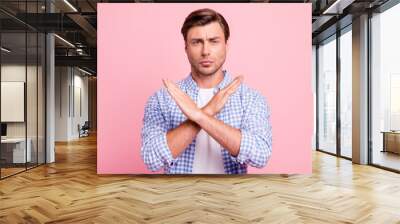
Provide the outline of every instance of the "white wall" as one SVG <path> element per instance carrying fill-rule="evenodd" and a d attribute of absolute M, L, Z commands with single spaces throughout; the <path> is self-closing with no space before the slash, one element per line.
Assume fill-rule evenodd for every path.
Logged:
<path fill-rule="evenodd" d="M 69 67 L 56 67 L 55 100 L 55 120 L 56 125 L 55 138 L 56 141 L 67 141 L 79 138 L 78 128 L 78 124 L 83 125 L 88 119 L 88 77 L 75 68 Z M 81 106 L 81 112 L 80 114 L 79 106 Z"/>
<path fill-rule="evenodd" d="M 56 67 L 55 70 L 55 141 L 68 141 L 68 123 L 67 123 L 69 115 L 69 96 L 68 96 L 70 80 L 69 68 L 65 67 Z"/>
<path fill-rule="evenodd" d="M 7 64 L 1 66 L 1 81 L 8 82 L 6 81 L 13 82 L 11 81 L 25 82 L 26 74 L 28 79 L 27 96 L 27 109 L 28 131 L 28 138 L 31 133 L 36 133 L 36 128 L 37 116 L 36 111 L 37 107 L 36 82 L 36 66 L 29 66 L 14 64 Z M 25 137 L 25 122 L 7 122 L 7 137 Z M 39 73 L 41 73 L 41 69 L 39 66 Z M 2 108 L 2 110 L 6 110 L 6 108 Z M 40 108 L 43 105 L 39 105 Z"/>
<path fill-rule="evenodd" d="M 18 122 L 7 122 L 7 137 L 12 138 L 24 138 L 25 134 L 29 140 L 31 149 L 32 161 L 36 162 L 36 158 L 38 158 L 40 163 L 44 163 L 44 159 L 45 141 L 44 136 L 45 132 L 44 128 L 45 124 L 44 115 L 44 97 L 45 90 L 43 76 L 42 67 L 29 65 L 26 68 L 25 64 L 15 64 L 3 64 L 1 67 L 1 82 L 24 82 L 26 85 L 26 108 L 24 101 L 22 108 L 22 113 L 26 113 L 27 118 L 26 121 Z M 11 108 L 1 107 L 2 112 L 8 110 L 12 110 Z M 16 111 L 7 111 L 12 113 L 16 113 Z M 2 95 L 2 98 L 7 96 Z"/>
<path fill-rule="evenodd" d="M 85 121 L 88 121 L 88 77 L 86 76 L 84 77 L 79 74 L 83 74 L 81 73 L 77 73 L 80 75 L 76 75 L 76 69 L 75 71 L 74 80 L 75 94 L 74 98 L 75 102 L 74 107 L 75 113 L 73 113 L 74 115 L 74 119 L 72 119 L 72 135 L 76 137 L 78 137 L 79 133 L 77 128 L 78 124 L 83 125 Z M 81 112 L 79 111 L 79 107 L 81 107 Z M 77 92 L 80 90 L 80 93 Z M 80 98 L 78 97 L 80 94 Z M 80 105 L 79 103 L 80 100 Z"/>

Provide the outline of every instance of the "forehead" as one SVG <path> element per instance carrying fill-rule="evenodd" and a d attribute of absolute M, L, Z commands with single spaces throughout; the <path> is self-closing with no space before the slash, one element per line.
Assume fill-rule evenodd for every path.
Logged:
<path fill-rule="evenodd" d="M 189 29 L 187 34 L 187 38 L 189 39 L 196 38 L 206 38 L 219 37 L 223 37 L 224 35 L 223 29 L 219 23 L 217 22 L 213 22 L 203 26 L 195 26 Z"/>

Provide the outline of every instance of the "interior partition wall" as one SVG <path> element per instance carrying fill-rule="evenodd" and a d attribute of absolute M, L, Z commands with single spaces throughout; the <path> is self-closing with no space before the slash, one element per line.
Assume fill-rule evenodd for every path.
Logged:
<path fill-rule="evenodd" d="M 0 121 L 1 125 L 0 164 L 0 178 L 2 179 L 24 171 L 42 164 L 46 162 L 45 143 L 45 119 L 45 102 L 46 82 L 45 84 L 46 70 L 45 63 L 46 57 L 46 42 L 45 33 L 38 30 L 23 21 L 23 17 L 30 13 L 39 13 L 43 12 L 44 1 L 19 1 L 17 5 L 18 9 L 17 13 L 4 10 L 5 4 L 11 4 L 10 1 L 1 1 L 0 6 L 0 44 L 1 48 L 0 65 L 0 91 L 1 95 L 0 100 Z"/>

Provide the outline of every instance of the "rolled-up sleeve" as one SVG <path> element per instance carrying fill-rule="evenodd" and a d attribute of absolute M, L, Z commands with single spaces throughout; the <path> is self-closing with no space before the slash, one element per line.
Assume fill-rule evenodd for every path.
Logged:
<path fill-rule="evenodd" d="M 265 167 L 272 153 L 272 127 L 270 121 L 270 109 L 265 98 L 260 94 L 257 93 L 252 96 L 245 112 L 243 121 L 240 129 L 241 133 L 241 140 L 239 153 L 237 157 L 231 156 L 232 159 L 242 164 L 247 164 L 254 167 L 260 168 Z"/>
<path fill-rule="evenodd" d="M 164 116 L 161 109 L 157 94 L 155 94 L 149 98 L 144 111 L 143 126 L 141 136 L 142 139 L 141 156 L 148 169 L 152 171 L 157 171 L 164 167 L 168 167 L 173 164 L 175 160 L 174 160 L 171 152 L 167 144 L 167 140 L 166 136 L 168 129 L 168 125 Z"/>

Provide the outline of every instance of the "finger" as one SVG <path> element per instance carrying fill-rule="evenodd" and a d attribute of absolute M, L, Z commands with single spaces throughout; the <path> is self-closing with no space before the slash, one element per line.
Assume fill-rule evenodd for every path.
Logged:
<path fill-rule="evenodd" d="M 234 79 L 233 80 L 230 84 L 229 82 L 229 85 L 225 88 L 228 89 L 233 86 L 233 85 L 239 81 L 239 78 L 237 77 Z"/>
<path fill-rule="evenodd" d="M 173 83 L 171 81 L 167 79 L 163 79 L 164 86 L 168 89 L 170 90 L 172 87 L 171 83 Z"/>
<path fill-rule="evenodd" d="M 170 81 L 169 84 L 170 88 L 176 91 L 177 92 L 182 92 L 183 94 L 183 91 L 174 83 Z"/>
<path fill-rule="evenodd" d="M 241 84 L 241 82 L 242 78 L 238 78 L 225 92 L 225 94 L 228 94 L 228 96 L 234 93 Z"/>
<path fill-rule="evenodd" d="M 176 93 L 172 90 L 169 88 L 167 88 L 167 91 L 169 94 L 173 99 L 174 100 L 176 100 Z"/>
<path fill-rule="evenodd" d="M 237 76 L 235 79 L 235 84 L 234 82 L 233 86 L 237 85 L 240 85 L 243 81 L 244 77 L 241 75 Z"/>
<path fill-rule="evenodd" d="M 169 88 L 169 92 L 173 95 L 174 100 L 181 102 L 186 101 L 194 101 L 184 92 L 174 83 L 168 80 L 166 80 L 166 82 Z"/>
<path fill-rule="evenodd" d="M 167 89 L 168 87 L 168 86 L 165 79 L 162 79 L 163 84 Z"/>
<path fill-rule="evenodd" d="M 176 90 L 171 83 L 172 83 L 172 82 L 166 79 L 163 79 L 164 84 L 168 92 L 175 101 L 176 101 L 179 94 L 178 94 Z"/>
<path fill-rule="evenodd" d="M 170 94 L 173 95 L 174 99 L 175 98 L 178 96 L 179 96 L 179 92 L 170 84 L 172 83 L 167 82 L 168 88 L 169 89 L 167 89 Z"/>
<path fill-rule="evenodd" d="M 175 96 L 183 95 L 182 94 L 182 92 L 179 87 L 176 86 L 176 84 L 169 80 L 165 80 L 165 85 L 166 83 L 167 89 L 168 91 Z"/>
<path fill-rule="evenodd" d="M 174 91 L 175 94 L 180 96 L 183 97 L 188 97 L 186 93 L 181 90 L 176 84 L 170 81 L 168 82 L 169 88 L 173 91 Z"/>
<path fill-rule="evenodd" d="M 236 91 L 236 90 L 242 83 L 242 78 L 240 78 L 242 77 L 238 78 L 237 82 L 234 83 L 228 91 Z"/>
<path fill-rule="evenodd" d="M 224 87 L 224 91 L 228 91 L 229 89 L 233 88 L 238 84 L 240 84 L 243 78 L 243 76 L 239 75 L 241 76 L 237 76 L 225 89 Z"/>

